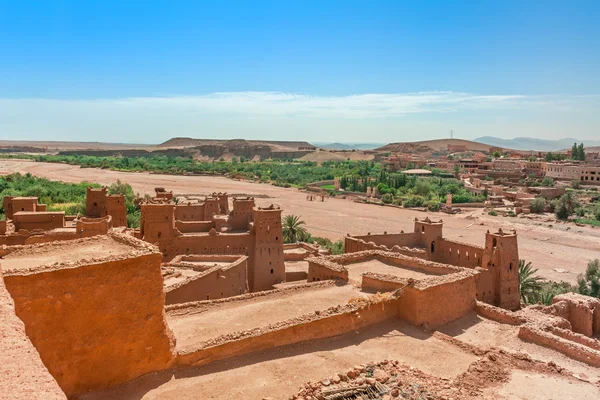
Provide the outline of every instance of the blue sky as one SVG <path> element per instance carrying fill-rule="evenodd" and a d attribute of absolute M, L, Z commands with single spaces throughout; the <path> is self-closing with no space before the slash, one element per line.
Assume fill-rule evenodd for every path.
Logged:
<path fill-rule="evenodd" d="M 446 136 L 452 128 L 457 136 L 469 139 L 486 135 L 594 139 L 600 131 L 600 23 L 600 2 L 596 1 L 272 1 L 0 1 L 0 139 L 90 140 L 154 143 L 176 136 L 328 141 L 396 141 L 430 139 Z"/>

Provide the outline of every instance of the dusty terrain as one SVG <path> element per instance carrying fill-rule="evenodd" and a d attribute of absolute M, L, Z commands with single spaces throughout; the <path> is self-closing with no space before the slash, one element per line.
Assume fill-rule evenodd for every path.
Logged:
<path fill-rule="evenodd" d="M 404 142 L 390 143 L 375 150 L 382 151 L 389 151 L 406 153 L 410 153 L 415 150 L 418 152 L 434 151 L 447 150 L 449 144 L 456 145 L 466 145 L 467 150 L 476 151 L 489 152 L 489 150 L 492 146 L 486 144 L 460 139 L 439 139 L 433 140 L 411 142 Z"/>
<path fill-rule="evenodd" d="M 266 206 L 273 203 L 282 207 L 285 214 L 301 215 L 312 235 L 338 240 L 348 233 L 353 235 L 372 233 L 412 231 L 415 216 L 421 218 L 427 215 L 444 220 L 444 237 L 483 247 L 485 231 L 500 228 L 504 230 L 515 228 L 519 236 L 520 258 L 532 262 L 542 276 L 558 281 L 564 280 L 575 284 L 577 274 L 585 271 L 588 260 L 600 257 L 600 229 L 591 227 L 581 227 L 571 224 L 548 223 L 516 218 L 491 217 L 479 209 L 455 215 L 440 213 L 425 213 L 419 211 L 357 203 L 339 198 L 330 198 L 323 202 L 310 202 L 306 200 L 306 193 L 292 188 L 287 189 L 265 184 L 231 180 L 223 177 L 162 175 L 145 173 L 132 173 L 93 169 L 85 169 L 64 164 L 37 163 L 18 160 L 0 160 L 0 174 L 19 172 L 69 182 L 91 181 L 108 185 L 119 179 L 132 185 L 135 191 L 141 193 L 153 193 L 155 187 L 164 187 L 176 194 L 209 194 L 213 192 L 223 191 L 233 194 L 244 194 L 257 195 L 257 205 Z"/>
<path fill-rule="evenodd" d="M 410 364 L 429 374 L 443 378 L 452 379 L 466 371 L 471 363 L 477 360 L 476 356 L 409 325 L 402 321 L 396 320 L 375 325 L 368 328 L 337 337 L 287 346 L 211 364 L 205 367 L 184 369 L 148 375 L 130 383 L 108 391 L 79 396 L 78 399 L 104 399 L 108 400 L 125 399 L 196 399 L 200 398 L 224 400 L 237 399 L 260 399 L 267 396 L 277 399 L 284 399 L 296 393 L 303 383 L 324 379 L 334 373 L 371 360 L 396 359 Z"/>
<path fill-rule="evenodd" d="M 218 336 L 241 331 L 255 327 L 265 327 L 272 324 L 311 313 L 338 304 L 345 304 L 352 298 L 362 296 L 359 290 L 351 285 L 333 286 L 320 289 L 291 291 L 287 293 L 263 296 L 236 302 L 217 304 L 205 311 L 201 308 L 197 309 L 190 309 L 185 313 L 168 316 L 168 323 L 176 337 L 178 350 L 197 349 L 202 342 Z"/>

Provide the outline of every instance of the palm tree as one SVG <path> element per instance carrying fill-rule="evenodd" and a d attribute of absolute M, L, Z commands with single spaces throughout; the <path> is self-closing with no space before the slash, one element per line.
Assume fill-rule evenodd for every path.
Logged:
<path fill-rule="evenodd" d="M 299 216 L 291 215 L 287 215 L 282 218 L 282 225 L 284 241 L 286 243 L 292 243 L 304 240 L 308 236 L 308 232 L 304 226 L 305 222 L 301 220 Z"/>
<path fill-rule="evenodd" d="M 537 302 L 539 298 L 541 289 L 541 285 L 540 281 L 544 278 L 536 275 L 538 269 L 533 269 L 531 262 L 525 262 L 525 260 L 520 260 L 518 273 L 520 297 L 522 302 L 526 304 L 531 304 Z"/>

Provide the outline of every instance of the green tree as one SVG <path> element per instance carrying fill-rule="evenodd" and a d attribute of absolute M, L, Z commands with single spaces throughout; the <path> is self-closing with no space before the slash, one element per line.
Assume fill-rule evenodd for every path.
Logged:
<path fill-rule="evenodd" d="M 578 160 L 583 161 L 585 161 L 586 157 L 584 146 L 583 142 L 582 144 L 581 142 L 578 147 Z"/>
<path fill-rule="evenodd" d="M 557 218 L 563 220 L 567 219 L 574 213 L 575 209 L 579 207 L 579 203 L 573 196 L 572 192 L 567 192 L 559 199 L 554 211 Z"/>
<path fill-rule="evenodd" d="M 301 220 L 299 216 L 291 215 L 287 215 L 282 218 L 282 225 L 284 241 L 286 243 L 293 243 L 304 240 L 308 237 L 308 233 L 305 227 L 305 222 Z"/>
<path fill-rule="evenodd" d="M 499 158 L 503 155 L 502 154 L 501 152 L 497 150 L 497 152 L 496 150 L 493 154 L 494 158 Z"/>
<path fill-rule="evenodd" d="M 585 274 L 580 274 L 577 280 L 578 288 L 578 292 L 581 294 L 593 297 L 600 298 L 600 260 L 596 259 L 588 262 Z"/>
<path fill-rule="evenodd" d="M 525 260 L 520 260 L 518 273 L 520 297 L 522 302 L 526 304 L 531 304 L 536 303 L 539 299 L 542 286 L 541 285 L 542 278 L 535 274 L 537 274 L 538 269 L 533 269 L 531 262 L 525 262 Z"/>
<path fill-rule="evenodd" d="M 577 143 L 574 143 L 571 150 L 571 158 L 574 160 L 578 160 L 579 158 L 579 152 Z"/>

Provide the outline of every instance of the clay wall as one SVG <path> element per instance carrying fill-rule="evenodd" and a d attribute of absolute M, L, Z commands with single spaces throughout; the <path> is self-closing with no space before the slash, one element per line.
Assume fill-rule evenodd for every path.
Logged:
<path fill-rule="evenodd" d="M 77 220 L 76 227 L 76 232 L 78 237 L 90 237 L 90 236 L 107 234 L 112 227 L 112 218 L 109 214 L 109 216 L 102 218 L 90 218 L 82 217 Z"/>
<path fill-rule="evenodd" d="M 106 197 L 106 204 L 105 202 L 106 211 L 104 216 L 109 215 L 112 217 L 112 223 L 114 227 L 127 227 L 126 210 L 125 199 L 123 195 L 111 195 Z"/>
<path fill-rule="evenodd" d="M 519 260 L 517 238 L 516 233 L 505 233 L 500 230 L 496 233 L 486 233 L 486 240 L 481 264 L 483 268 L 491 271 L 492 275 L 494 300 L 491 304 L 510 310 L 516 310 L 520 308 L 520 301 L 518 277 L 518 272 Z"/>
<path fill-rule="evenodd" d="M 5 213 L 6 219 L 11 219 L 12 217 L 13 212 L 12 201 L 13 196 L 4 196 L 2 200 L 4 213 Z"/>
<path fill-rule="evenodd" d="M 283 236 L 281 220 L 281 210 L 272 207 L 267 209 L 255 209 L 253 216 L 254 223 L 253 228 L 253 233 L 255 237 L 253 258 L 249 264 L 249 284 L 251 291 L 268 290 L 272 288 L 274 284 L 285 282 L 285 269 L 283 245 Z"/>
<path fill-rule="evenodd" d="M 309 264 L 307 280 L 308 282 L 321 281 L 335 279 L 340 279 L 348 282 L 348 270 L 345 268 L 339 265 L 320 258 L 309 258 L 308 261 Z"/>
<path fill-rule="evenodd" d="M 307 243 L 298 242 L 298 243 L 283 244 L 284 256 L 284 261 L 300 261 L 310 257 L 319 255 L 319 249 L 316 247 Z M 300 252 L 295 253 L 288 251 L 294 249 L 305 250 Z"/>
<path fill-rule="evenodd" d="M 164 369 L 170 366 L 174 358 L 174 341 L 166 322 L 164 311 L 164 292 L 160 268 L 161 256 L 157 253 L 138 255 L 139 251 L 128 258 L 117 258 L 83 264 L 42 267 L 32 270 L 18 270 L 5 273 L 5 284 L 15 302 L 16 314 L 25 324 L 27 335 L 38 351 L 44 363 L 65 393 L 69 396 L 91 390 L 100 389 L 126 382 L 146 373 Z M 124 240 L 136 241 L 132 237 Z"/>
<path fill-rule="evenodd" d="M 475 309 L 476 275 L 471 275 L 461 276 L 458 275 L 440 284 L 436 284 L 422 289 L 418 288 L 409 287 L 405 289 L 400 297 L 399 312 L 401 317 L 404 303 L 403 298 L 406 296 L 411 296 L 414 291 L 415 299 L 406 303 L 416 305 L 416 320 L 406 320 L 410 323 L 416 326 L 422 326 L 427 329 L 432 330 L 462 317 Z"/>
<path fill-rule="evenodd" d="M 37 197 L 13 197 L 8 200 L 11 204 L 8 209 L 11 210 L 11 214 L 9 217 L 9 213 L 5 212 L 8 218 L 12 219 L 15 213 L 20 211 L 29 212 L 37 212 L 37 205 L 38 201 Z"/>
<path fill-rule="evenodd" d="M 43 212 L 47 211 L 47 206 L 46 204 L 42 204 L 38 203 L 36 206 L 36 211 L 39 212 Z"/>
<path fill-rule="evenodd" d="M 205 234 L 191 235 L 183 235 L 168 239 L 160 240 L 158 244 L 160 250 L 163 254 L 165 262 L 178 255 L 185 254 L 232 254 L 247 255 L 252 257 L 254 249 L 254 237 L 249 234 L 224 234 L 220 233 L 216 235 Z"/>
<path fill-rule="evenodd" d="M 175 237 L 176 233 L 174 215 L 174 204 L 141 204 L 140 232 L 142 239 L 151 243 L 155 243 L 161 240 L 168 240 Z"/>
<path fill-rule="evenodd" d="M 550 348 L 560 352 L 572 358 L 596 367 L 600 367 L 600 351 L 594 349 L 582 344 L 569 340 L 563 338 L 551 333 L 530 325 L 525 325 L 520 327 L 518 337 L 524 340 L 532 342 L 542 346 Z"/>
<path fill-rule="evenodd" d="M 5 220 L 0 220 L 0 235 L 5 235 L 7 230 L 7 221 Z"/>
<path fill-rule="evenodd" d="M 505 324 L 514 325 L 520 325 L 526 322 L 524 318 L 517 315 L 511 312 L 498 307 L 493 306 L 489 304 L 477 300 L 475 309 L 477 314 L 489 319 Z"/>
<path fill-rule="evenodd" d="M 36 212 L 20 211 L 13 214 L 13 223 L 16 231 L 23 229 L 29 231 L 38 229 L 43 230 L 49 230 L 64 227 L 65 215 L 65 211 L 51 212 Z"/>
<path fill-rule="evenodd" d="M 378 245 L 373 242 L 367 242 L 361 239 L 347 236 L 345 239 L 344 249 L 345 253 L 360 252 L 370 250 L 379 250 L 391 252 L 424 259 L 428 258 L 427 252 L 423 249 L 419 248 L 403 247 L 396 245 L 390 248 L 384 245 Z M 412 233 L 407 235 L 413 235 Z"/>
<path fill-rule="evenodd" d="M 205 203 L 188 203 L 186 204 L 177 204 L 175 207 L 175 219 L 181 221 L 206 221 L 211 219 L 209 218 L 205 218 Z"/>
<path fill-rule="evenodd" d="M 175 223 L 176 228 L 182 233 L 205 232 L 207 232 L 214 227 L 213 221 L 186 221 L 176 220 Z"/>
<path fill-rule="evenodd" d="M 219 209 L 217 214 L 222 215 L 228 215 L 229 213 L 229 199 L 227 193 L 222 193 L 218 192 L 220 193 L 213 193 L 212 196 L 213 197 L 218 199 Z"/>
<path fill-rule="evenodd" d="M 166 305 L 181 303 L 230 297 L 240 295 L 248 292 L 247 279 L 247 257 L 243 256 L 225 267 L 219 266 L 211 268 L 199 275 L 193 277 L 168 289 L 166 295 Z"/>
<path fill-rule="evenodd" d="M 358 240 L 362 240 L 367 243 L 372 242 L 379 246 L 383 245 L 389 248 L 391 248 L 396 245 L 402 247 L 404 246 L 409 247 L 415 247 L 422 246 L 421 240 L 421 236 L 414 233 L 384 234 L 379 234 L 345 237 L 348 238 L 352 238 Z M 351 249 L 354 244 L 346 241 L 350 246 Z M 345 252 L 353 252 L 346 249 Z M 363 251 L 361 250 L 352 250 L 355 251 Z"/>
<path fill-rule="evenodd" d="M 567 294 L 558 295 L 553 298 L 553 305 L 557 305 L 557 303 L 564 302 L 567 306 L 567 315 L 564 316 L 571 324 L 573 331 L 584 335 L 590 337 L 596 334 L 600 333 L 600 299 L 574 293 L 565 293 Z"/>
<path fill-rule="evenodd" d="M 252 221 L 253 209 L 255 204 L 253 198 L 233 198 L 233 209 L 230 214 L 229 220 L 229 224 L 232 230 L 247 230 L 250 222 Z"/>
<path fill-rule="evenodd" d="M 378 302 L 349 304 L 341 307 L 335 307 L 321 312 L 317 315 L 313 314 L 267 327 L 262 327 L 249 331 L 243 331 L 237 340 L 227 340 L 227 336 L 218 338 L 215 345 L 187 353 L 180 353 L 178 357 L 178 364 L 201 366 L 215 361 L 282 346 L 313 340 L 336 336 L 396 317 L 397 311 L 397 298 L 390 296 Z"/>
<path fill-rule="evenodd" d="M 97 218 L 105 216 L 106 210 L 106 197 L 108 193 L 108 189 L 106 187 L 100 188 L 94 188 L 88 187 L 86 195 L 86 216 L 88 217 Z"/>
<path fill-rule="evenodd" d="M 430 255 L 431 260 L 442 263 L 454 265 L 469 268 L 474 268 L 481 265 L 481 261 L 484 249 L 482 247 L 474 246 L 446 239 L 441 238 L 434 242 L 433 247 L 430 247 L 431 257 Z"/>
<path fill-rule="evenodd" d="M 4 286 L 1 271 L 0 273 L 0 398 L 15 400 L 66 400 L 66 397 L 42 361 L 38 353 L 27 336 L 23 322 L 15 315 L 14 302 Z"/>

